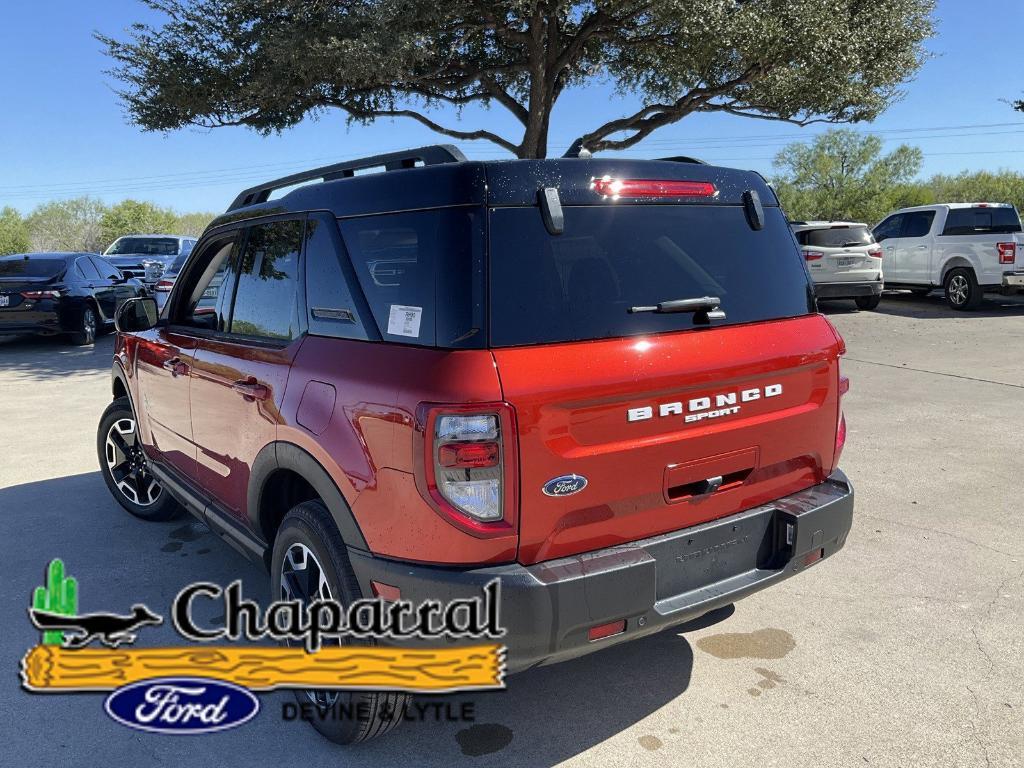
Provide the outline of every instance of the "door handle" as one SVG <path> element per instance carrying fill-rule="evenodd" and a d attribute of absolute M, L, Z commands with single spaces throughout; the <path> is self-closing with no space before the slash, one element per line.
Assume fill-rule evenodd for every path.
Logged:
<path fill-rule="evenodd" d="M 187 375 L 189 371 L 189 366 L 178 358 L 174 358 L 163 361 L 162 367 L 172 373 L 172 376 Z"/>
<path fill-rule="evenodd" d="M 926 245 L 920 245 L 915 247 L 918 250 L 923 250 L 928 248 L 928 246 Z"/>
<path fill-rule="evenodd" d="M 233 382 L 231 386 L 234 391 L 242 395 L 243 399 L 249 402 L 258 400 L 262 402 L 270 398 L 270 388 L 264 384 L 260 383 L 254 378 L 250 378 Z"/>

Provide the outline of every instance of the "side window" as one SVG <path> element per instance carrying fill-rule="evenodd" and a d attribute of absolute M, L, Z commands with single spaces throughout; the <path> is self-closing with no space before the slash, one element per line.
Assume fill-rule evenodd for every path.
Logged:
<path fill-rule="evenodd" d="M 91 258 L 102 279 L 120 279 L 121 275 L 120 271 L 115 267 L 104 259 L 95 256 Z"/>
<path fill-rule="evenodd" d="M 76 260 L 76 270 L 80 277 L 87 281 L 101 279 L 100 273 L 97 271 L 89 257 L 82 257 Z"/>
<path fill-rule="evenodd" d="M 358 284 L 344 249 L 335 221 L 328 215 L 321 216 L 310 215 L 306 222 L 305 237 L 305 273 L 308 325 L 311 334 L 341 338 L 367 340 L 369 336 L 361 321 L 361 314 L 349 286 L 359 291 Z"/>
<path fill-rule="evenodd" d="M 304 221 L 287 220 L 254 226 L 249 229 L 238 263 L 234 302 L 230 318 L 229 333 L 276 340 L 292 340 L 300 334 L 298 318 L 298 264 L 303 235 Z"/>
<path fill-rule="evenodd" d="M 900 214 L 892 215 L 874 228 L 873 233 L 876 241 L 881 242 L 886 239 L 890 238 L 899 237 L 904 219 L 904 215 Z"/>
<path fill-rule="evenodd" d="M 449 348 L 481 347 L 485 342 L 483 330 L 483 249 L 484 245 L 483 220 L 479 209 L 454 208 L 366 217 L 342 220 L 339 224 L 354 270 L 382 337 L 386 340 L 404 343 Z"/>
<path fill-rule="evenodd" d="M 193 266 L 175 287 L 170 306 L 170 320 L 173 325 L 180 325 L 208 330 L 223 330 L 225 317 L 217 309 L 223 303 L 219 301 L 236 241 L 235 234 L 227 238 L 210 242 L 197 259 L 192 262 Z"/>
<path fill-rule="evenodd" d="M 935 215 L 935 211 L 919 211 L 906 214 L 906 221 L 902 236 L 907 238 L 914 237 L 922 237 L 927 236 L 930 231 Z"/>

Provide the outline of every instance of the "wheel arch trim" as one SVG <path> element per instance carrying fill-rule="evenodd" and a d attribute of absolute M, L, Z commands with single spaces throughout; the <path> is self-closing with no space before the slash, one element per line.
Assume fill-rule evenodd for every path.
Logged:
<path fill-rule="evenodd" d="M 325 468 L 309 453 L 295 444 L 283 441 L 276 441 L 265 446 L 258 454 L 252 465 L 247 493 L 247 515 L 251 529 L 267 539 L 268 548 L 273 546 L 273 538 L 264 530 L 261 518 L 261 500 L 269 480 L 275 472 L 282 469 L 294 472 L 309 483 L 326 506 L 346 545 L 352 549 L 369 550 L 366 541 L 351 509 L 344 496 Z"/>

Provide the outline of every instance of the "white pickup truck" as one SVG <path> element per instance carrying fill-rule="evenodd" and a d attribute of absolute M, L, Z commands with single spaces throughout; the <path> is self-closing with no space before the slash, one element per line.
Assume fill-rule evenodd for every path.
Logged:
<path fill-rule="evenodd" d="M 1024 288 L 1024 238 L 1017 210 L 1010 204 L 984 203 L 955 203 L 913 207 L 900 210 L 890 215 L 873 229 L 874 238 L 883 247 L 883 267 L 886 288 L 909 288 L 916 293 L 926 294 L 934 288 L 943 287 L 948 304 L 955 310 L 973 310 L 981 303 L 985 290 L 1013 292 Z"/>

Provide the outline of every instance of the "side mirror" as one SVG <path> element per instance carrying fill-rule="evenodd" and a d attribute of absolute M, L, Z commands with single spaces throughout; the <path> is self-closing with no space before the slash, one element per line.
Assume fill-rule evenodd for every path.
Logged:
<path fill-rule="evenodd" d="M 138 332 L 148 330 L 156 326 L 158 321 L 158 311 L 156 301 L 153 297 L 143 297 L 126 300 L 115 312 L 115 326 L 118 332 Z"/>

